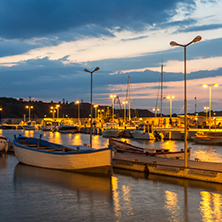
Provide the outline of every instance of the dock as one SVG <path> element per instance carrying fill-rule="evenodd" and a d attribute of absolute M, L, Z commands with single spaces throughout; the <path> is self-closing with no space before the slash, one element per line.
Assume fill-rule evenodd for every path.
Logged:
<path fill-rule="evenodd" d="M 222 163 L 207 162 L 188 160 L 187 168 L 184 167 L 184 159 L 175 159 L 165 158 L 150 156 L 145 156 L 137 154 L 133 154 L 121 153 L 115 152 L 113 159 L 113 167 L 123 169 L 134 171 L 145 172 L 152 174 L 156 174 L 175 177 L 180 178 L 190 179 L 218 183 L 222 183 Z"/>

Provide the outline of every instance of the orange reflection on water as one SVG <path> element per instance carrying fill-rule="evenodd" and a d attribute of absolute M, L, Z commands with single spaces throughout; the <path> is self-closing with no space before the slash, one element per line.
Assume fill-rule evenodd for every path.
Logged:
<path fill-rule="evenodd" d="M 34 132 L 36 131 L 32 130 L 24 130 L 24 136 L 27 137 L 34 137 Z"/>
<path fill-rule="evenodd" d="M 222 212 L 221 214 L 222 208 L 222 195 L 217 193 L 212 193 L 205 191 L 203 191 L 199 194 L 201 194 L 201 198 L 200 207 L 199 209 L 202 217 L 202 221 L 221 221 L 222 219 Z"/>
<path fill-rule="evenodd" d="M 165 204 L 164 208 L 168 210 L 169 214 L 171 215 L 170 218 L 167 219 L 170 221 L 179 221 L 179 213 L 180 207 L 178 205 L 178 200 L 177 193 L 169 191 L 166 190 L 165 193 Z"/>
<path fill-rule="evenodd" d="M 197 158 L 202 161 L 209 162 L 222 162 L 222 156 L 221 154 L 214 152 L 216 151 L 212 149 L 212 147 L 208 148 L 210 149 L 204 150 L 196 150 L 192 153 L 193 159 Z"/>
<path fill-rule="evenodd" d="M 113 176 L 112 177 L 112 186 L 113 196 L 114 208 L 115 216 L 119 218 L 121 217 L 120 207 L 120 203 L 118 191 L 117 192 L 118 186 L 118 178 Z"/>
<path fill-rule="evenodd" d="M 123 185 L 122 189 L 123 191 L 123 198 L 125 202 L 124 204 L 124 208 L 126 208 L 127 215 L 133 215 L 132 209 L 133 210 L 130 197 L 131 197 L 130 188 L 131 187 Z"/>
<path fill-rule="evenodd" d="M 177 144 L 176 146 L 176 141 L 168 140 L 169 141 L 165 141 L 165 142 L 161 144 L 161 148 L 166 149 L 168 149 L 172 152 L 178 151 Z M 184 147 L 181 147 L 182 150 Z"/>
<path fill-rule="evenodd" d="M 53 132 L 55 133 L 51 132 L 48 134 L 47 135 L 48 139 L 47 140 L 54 143 L 61 144 L 62 144 L 61 134 L 58 132 Z"/>

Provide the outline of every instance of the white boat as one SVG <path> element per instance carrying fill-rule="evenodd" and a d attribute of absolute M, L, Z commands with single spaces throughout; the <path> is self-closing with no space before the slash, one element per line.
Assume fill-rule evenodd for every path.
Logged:
<path fill-rule="evenodd" d="M 52 125 L 52 121 L 53 123 L 52 119 L 44 119 L 41 126 L 41 130 L 44 131 L 51 131 L 53 126 Z"/>
<path fill-rule="evenodd" d="M 7 143 L 8 138 L 4 136 L 0 136 L 0 151 L 3 151 L 7 152 L 8 150 L 8 141 Z"/>
<path fill-rule="evenodd" d="M 28 123 L 27 121 L 27 125 L 23 125 L 23 128 L 26 130 L 35 130 L 35 122 L 33 121 L 34 122 L 29 121 Z"/>
<path fill-rule="evenodd" d="M 191 138 L 194 142 L 199 144 L 214 145 L 222 145 L 222 132 L 210 131 L 206 131 L 208 132 L 197 132 L 194 137 L 191 137 Z"/>
<path fill-rule="evenodd" d="M 103 138 L 104 137 L 109 137 L 107 138 L 112 137 L 118 137 L 122 131 L 122 129 L 121 131 L 118 127 L 118 124 L 116 123 L 106 123 L 105 129 L 102 133 Z"/>
<path fill-rule="evenodd" d="M 19 136 L 20 137 L 15 137 L 13 141 L 14 145 L 14 149 L 15 155 L 18 161 L 24 164 L 38 167 L 72 171 L 83 172 L 99 173 L 104 174 L 111 174 L 112 170 L 112 166 L 111 161 L 112 161 L 111 152 L 111 148 L 94 149 L 86 146 L 78 145 L 72 145 L 70 146 L 51 143 L 47 141 L 40 138 L 29 137 Z"/>
<path fill-rule="evenodd" d="M 58 132 L 63 133 L 77 133 L 79 128 L 78 127 L 77 125 L 60 125 L 58 128 Z"/>
<path fill-rule="evenodd" d="M 128 143 L 118 140 L 111 138 L 109 139 L 109 143 L 112 149 L 113 150 L 115 151 L 114 154 L 114 158 L 115 158 L 115 152 L 128 153 L 133 154 L 139 154 L 149 156 L 161 157 L 166 158 L 180 159 L 184 159 L 184 153 L 185 153 L 183 149 L 182 150 L 173 152 L 169 151 L 169 149 L 157 148 L 148 148 L 138 147 Z M 187 153 L 188 159 L 190 159 L 191 152 L 191 148 L 188 148 Z"/>

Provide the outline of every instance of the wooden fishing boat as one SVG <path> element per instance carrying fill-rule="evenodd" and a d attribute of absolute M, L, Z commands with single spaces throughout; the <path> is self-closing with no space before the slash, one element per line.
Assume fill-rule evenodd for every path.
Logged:
<path fill-rule="evenodd" d="M 113 139 L 115 138 L 110 138 L 109 141 L 111 147 L 114 151 L 119 152 L 125 153 L 138 154 L 150 156 L 160 157 L 178 159 L 184 159 L 184 151 L 182 148 L 181 151 L 172 152 L 168 149 L 158 148 L 160 149 L 152 148 L 146 148 L 138 147 L 128 143 L 119 140 Z M 189 149 L 188 147 L 187 154 L 189 160 L 190 158 L 191 150 L 191 146 Z"/>
<path fill-rule="evenodd" d="M 14 145 L 14 149 L 15 155 L 18 161 L 24 164 L 38 167 L 55 169 L 73 171 L 82 172 L 86 172 L 104 174 L 112 174 L 112 167 L 111 160 L 112 162 L 111 152 L 111 148 L 94 149 L 87 146 L 77 145 L 71 145 L 67 146 L 49 142 L 40 138 L 29 137 L 19 136 L 20 137 L 15 137 L 13 141 Z"/>
<path fill-rule="evenodd" d="M 206 132 L 197 132 L 194 137 L 191 137 L 191 138 L 194 142 L 198 144 L 215 145 L 222 145 L 222 132 L 208 131 Z"/>

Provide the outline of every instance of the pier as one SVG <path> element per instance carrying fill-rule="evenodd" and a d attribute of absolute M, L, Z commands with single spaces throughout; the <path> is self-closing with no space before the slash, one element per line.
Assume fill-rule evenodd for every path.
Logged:
<path fill-rule="evenodd" d="M 222 163 L 205 162 L 189 160 L 187 169 L 184 166 L 184 160 L 180 159 L 174 159 L 157 157 L 149 156 L 144 156 L 136 154 L 131 154 L 121 153 L 115 152 L 113 159 L 113 167 L 123 169 L 142 172 L 146 172 L 152 174 L 156 174 L 175 177 L 189 179 L 218 183 L 222 183 Z"/>

